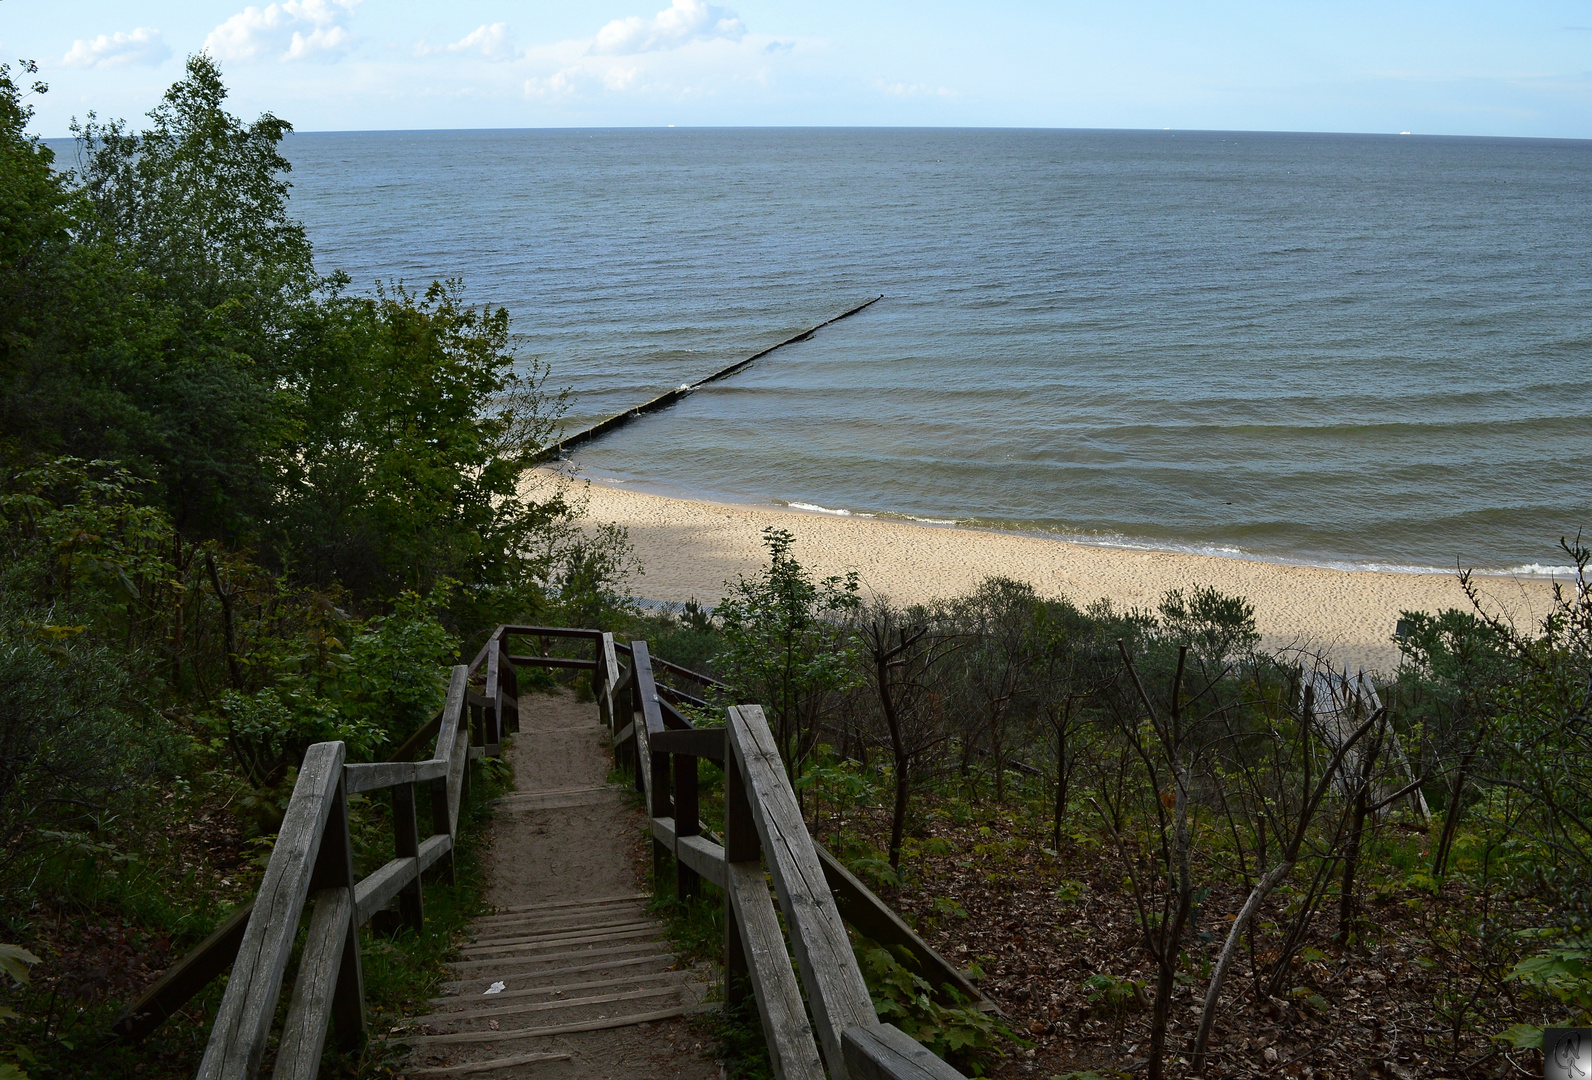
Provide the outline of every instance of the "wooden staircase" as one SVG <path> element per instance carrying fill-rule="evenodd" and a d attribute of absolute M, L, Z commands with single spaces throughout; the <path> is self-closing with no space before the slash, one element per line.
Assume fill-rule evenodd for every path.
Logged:
<path fill-rule="evenodd" d="M 570 1058 L 570 1050 L 547 1044 L 556 1037 L 623 1027 L 701 1012 L 716 1007 L 707 1000 L 707 971 L 680 967 L 662 937 L 663 925 L 645 911 L 643 894 L 503 909 L 476 921 L 474 939 L 460 950 L 462 959 L 449 966 L 459 978 L 444 985 L 444 995 L 432 1001 L 433 1013 L 414 1019 L 404 1040 L 415 1048 L 408 1076 L 460 1076 Z"/>

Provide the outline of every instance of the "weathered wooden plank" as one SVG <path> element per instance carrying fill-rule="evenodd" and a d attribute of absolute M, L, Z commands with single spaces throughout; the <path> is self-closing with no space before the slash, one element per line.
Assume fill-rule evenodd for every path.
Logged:
<path fill-rule="evenodd" d="M 507 906 L 495 909 L 495 915 L 518 914 L 532 912 L 537 913 L 603 906 L 647 900 L 651 894 L 643 893 L 630 893 L 565 901 L 546 902 L 540 901 L 525 905 Z"/>
<path fill-rule="evenodd" d="M 443 1077 L 462 1076 L 484 1072 L 505 1072 L 525 1065 L 545 1062 L 569 1060 L 573 1055 L 568 1052 L 546 1052 L 510 1056 L 505 1058 L 468 1062 L 456 1065 L 418 1068 L 406 1067 L 406 1077 Z"/>
<path fill-rule="evenodd" d="M 652 735 L 665 730 L 646 641 L 632 641 L 633 661 L 640 710 L 644 717 L 647 734 Z"/>
<path fill-rule="evenodd" d="M 509 1042 L 573 1033 L 604 1030 L 713 1011 L 718 1007 L 713 1003 L 701 1003 L 603 1019 L 538 1028 L 459 1033 L 450 1035 L 406 1036 L 403 1041 L 413 1046 Z"/>
<path fill-rule="evenodd" d="M 660 710 L 664 725 L 667 730 L 682 731 L 690 730 L 694 727 L 691 722 L 672 705 L 664 695 L 662 687 L 655 687 L 659 695 L 658 699 Z"/>
<path fill-rule="evenodd" d="M 961 1073 L 893 1025 L 884 1024 L 867 1027 L 848 1028 L 844 1034 L 844 1051 L 850 1080 L 966 1080 Z"/>
<path fill-rule="evenodd" d="M 464 695 L 468 677 L 467 668 L 455 665 L 443 711 L 443 720 L 434 757 L 445 759 L 450 763 L 447 778 L 447 828 L 450 836 L 456 836 L 459 806 L 463 791 L 464 773 L 467 767 L 468 729 L 463 723 L 464 709 Z"/>
<path fill-rule="evenodd" d="M 500 627 L 498 631 L 503 637 L 516 636 L 566 638 L 589 640 L 600 640 L 603 632 L 593 629 L 506 624 Z"/>
<path fill-rule="evenodd" d="M 398 896 L 406 885 L 418 877 L 417 869 L 418 861 L 414 858 L 395 858 L 361 880 L 355 888 L 356 919 L 359 925 L 363 925 Z"/>
<path fill-rule="evenodd" d="M 996 1009 L 960 971 L 934 950 L 920 937 L 889 907 L 816 841 L 814 847 L 843 920 L 865 936 L 887 946 L 904 946 L 918 963 L 920 972 L 933 988 L 934 995 L 941 1004 L 949 1006 L 956 1003 L 942 988 L 942 983 L 948 983 L 967 1000 L 982 1006 L 987 1003 L 991 1012 Z"/>
<path fill-rule="evenodd" d="M 625 725 L 614 737 L 614 744 L 616 748 L 622 745 L 636 736 L 636 725 L 633 720 L 631 723 Z"/>
<path fill-rule="evenodd" d="M 483 692 L 486 702 L 483 717 L 483 729 L 485 742 L 495 752 L 500 743 L 503 722 L 502 711 L 504 654 L 500 636 L 496 636 L 487 643 L 486 673 Z"/>
<path fill-rule="evenodd" d="M 792 940 L 827 1065 L 835 1080 L 846 1080 L 841 1035 L 847 1028 L 877 1024 L 877 1017 L 841 919 L 761 707 L 749 705 L 729 709 L 730 746 L 746 786 L 758 832 Z"/>
<path fill-rule="evenodd" d="M 775 1075 L 780 1080 L 821 1080 L 825 1075 L 761 866 L 752 862 L 727 864 L 725 890 L 739 935 Z"/>
<path fill-rule="evenodd" d="M 599 664 L 594 660 L 580 658 L 558 657 L 516 654 L 506 657 L 510 662 L 517 665 L 557 669 L 596 670 Z"/>
<path fill-rule="evenodd" d="M 725 863 L 722 846 L 698 836 L 677 838 L 675 849 L 676 858 L 721 889 L 725 886 Z"/>
<path fill-rule="evenodd" d="M 675 755 L 686 755 L 705 758 L 723 763 L 725 750 L 725 730 L 720 728 L 697 728 L 688 730 L 665 730 L 654 735 L 650 741 L 654 750 Z"/>
<path fill-rule="evenodd" d="M 318 1076 L 341 960 L 353 907 L 350 891 L 346 888 L 329 888 L 317 891 L 305 943 L 300 955 L 299 970 L 280 1040 L 273 1078 L 277 1080 L 314 1080 Z"/>
<path fill-rule="evenodd" d="M 702 685 L 718 689 L 727 692 L 731 692 L 731 686 L 704 674 L 655 656 L 652 661 L 656 669 L 661 669 L 681 676 Z"/>
<path fill-rule="evenodd" d="M 305 756 L 220 1005 L 198 1074 L 200 1080 L 230 1080 L 253 1077 L 258 1070 L 280 994 L 281 983 L 342 774 L 344 747 L 341 742 L 312 744 Z"/>
<path fill-rule="evenodd" d="M 253 906 L 252 902 L 240 907 L 198 945 L 135 998 L 112 1025 L 112 1031 L 122 1039 L 141 1039 L 180 1008 L 232 964 L 243 937 Z"/>
<path fill-rule="evenodd" d="M 452 837 L 445 834 L 436 834 L 421 842 L 417 861 L 422 874 L 437 862 L 452 851 L 454 845 Z"/>
<path fill-rule="evenodd" d="M 461 954 L 493 950 L 524 945 L 568 944 L 571 939 L 624 934 L 642 930 L 651 931 L 659 929 L 659 923 L 651 917 L 637 914 L 623 921 L 601 926 L 579 927 L 566 927 L 544 930 L 519 930 L 511 929 L 476 938 L 466 945 L 460 947 Z"/>
<path fill-rule="evenodd" d="M 347 763 L 343 768 L 348 793 L 352 794 L 432 780 L 447 775 L 448 762 L 439 758 L 420 762 Z"/>
<path fill-rule="evenodd" d="M 522 999 L 555 997 L 579 991 L 627 987 L 648 983 L 681 983 L 694 984 L 700 974 L 690 968 L 626 974 L 608 978 L 505 990 L 493 996 L 494 1001 L 509 1001 Z M 459 996 L 452 1004 L 463 1006 L 469 1003 L 472 996 Z M 408 1021 L 414 1024 L 425 1024 L 429 1017 L 419 1016 Z M 444 1011 L 431 1015 L 441 1017 L 455 1014 Z M 518 983 L 523 980 L 512 976 L 509 981 Z M 477 979 L 475 985 L 483 980 Z"/>
<path fill-rule="evenodd" d="M 612 733 L 616 728 L 615 708 L 621 677 L 621 673 L 617 658 L 614 639 L 611 633 L 604 633 L 599 646 L 602 662 L 603 690 L 600 696 L 604 708 L 603 721 Z"/>
<path fill-rule="evenodd" d="M 362 1047 L 366 1036 L 362 967 L 357 929 L 351 920 L 344 920 L 343 948 L 338 963 L 338 971 L 332 992 L 331 1017 L 338 1047 L 346 1052 Z M 311 893 L 335 888 L 347 891 L 352 908 L 352 892 L 357 883 L 354 870 L 351 831 L 345 786 L 339 783 L 333 797 L 333 803 L 309 885 Z"/>
<path fill-rule="evenodd" d="M 647 643 L 641 640 L 632 641 L 633 664 L 636 674 L 636 695 L 644 722 L 638 731 L 638 758 L 642 767 L 643 790 L 650 817 L 672 817 L 673 808 L 670 796 L 670 756 L 653 747 L 651 738 L 665 729 L 653 678 Z M 653 851 L 655 879 L 661 879 L 664 871 L 664 849 L 655 842 Z"/>
<path fill-rule="evenodd" d="M 496 1004 L 503 995 L 497 995 L 487 1001 L 494 1003 L 493 1007 L 481 1008 L 477 1002 L 470 1002 L 470 1008 L 449 1012 L 431 1014 L 410 1020 L 411 1024 L 432 1026 L 461 1021 L 472 1021 L 501 1017 L 553 1012 L 619 1002 L 665 997 L 681 994 L 682 988 L 678 984 L 616 991 L 608 993 L 573 997 L 553 1001 L 525 1002 L 504 1005 Z"/>
<path fill-rule="evenodd" d="M 650 939 L 658 933 L 659 927 L 656 922 L 650 922 L 627 929 L 604 930 L 525 942 L 518 944 L 486 944 L 478 946 L 464 946 L 459 952 L 468 958 L 479 958 L 490 955 L 496 956 L 517 955 L 541 949 L 641 938 Z"/>
<path fill-rule="evenodd" d="M 723 840 L 725 863 L 746 862 L 760 865 L 760 846 L 740 770 L 733 753 L 728 753 L 724 762 L 724 806 L 725 832 Z M 725 1000 L 733 1008 L 743 1004 L 750 975 L 738 919 L 727 890 L 724 905 L 725 932 L 724 936 Z"/>
<path fill-rule="evenodd" d="M 684 692 L 670 686 L 660 683 L 657 688 L 660 695 L 667 702 L 678 704 L 685 704 L 704 709 L 710 707 L 706 700 Z"/>

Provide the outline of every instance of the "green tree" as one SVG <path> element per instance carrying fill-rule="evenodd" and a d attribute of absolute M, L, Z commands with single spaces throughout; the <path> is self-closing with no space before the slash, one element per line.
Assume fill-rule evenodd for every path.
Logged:
<path fill-rule="evenodd" d="M 763 531 L 764 542 L 770 553 L 770 565 L 756 578 L 739 577 L 717 609 L 726 646 L 716 661 L 740 700 L 761 704 L 769 711 L 785 764 L 794 784 L 816 744 L 832 695 L 855 685 L 859 678 L 857 648 L 848 622 L 860 607 L 858 578 L 855 572 L 816 581 L 792 554 L 795 537 L 790 531 L 770 526 Z"/>
<path fill-rule="evenodd" d="M 561 489 L 540 501 L 522 495 L 518 481 L 555 430 L 563 399 L 544 393 L 545 367 L 521 374 L 508 350 L 509 318 L 505 309 L 479 311 L 466 306 L 455 283 L 434 283 L 419 297 L 400 287 L 373 297 L 351 297 L 339 291 L 300 314 L 305 347 L 292 438 L 285 459 L 276 533 L 299 578 L 324 585 L 336 580 L 358 597 L 386 597 L 406 589 L 427 594 L 446 578 L 468 583 L 462 601 L 492 596 L 539 608 L 537 589 L 572 536 L 569 527 L 575 508 Z"/>

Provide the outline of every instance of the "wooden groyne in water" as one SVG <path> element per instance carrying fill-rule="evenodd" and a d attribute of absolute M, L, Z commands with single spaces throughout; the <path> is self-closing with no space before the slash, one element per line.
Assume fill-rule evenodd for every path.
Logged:
<path fill-rule="evenodd" d="M 667 407 L 687 396 L 698 388 L 734 375 L 756 361 L 783 347 L 808 340 L 819 330 L 862 311 L 883 298 L 881 294 L 828 320 L 692 383 L 686 384 L 658 396 L 642 404 L 613 415 L 588 428 L 550 444 L 542 453 L 541 460 L 561 455 L 614 430 L 638 417 Z"/>

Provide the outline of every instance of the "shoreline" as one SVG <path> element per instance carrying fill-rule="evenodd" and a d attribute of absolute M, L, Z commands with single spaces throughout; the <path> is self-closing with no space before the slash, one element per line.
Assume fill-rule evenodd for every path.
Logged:
<path fill-rule="evenodd" d="M 898 512 L 853 510 L 739 493 L 697 492 L 657 483 L 639 476 L 599 477 L 585 474 L 576 462 L 569 458 L 536 467 L 540 471 L 557 472 L 594 487 L 688 503 L 793 513 L 798 515 L 900 523 L 922 528 L 967 530 L 1118 551 L 1187 555 L 1344 572 L 1365 572 L 1409 575 L 1454 576 L 1460 568 L 1456 567 L 1345 558 L 1267 555 L 1220 543 L 1188 544 L 1122 535 L 1082 535 L 1037 526 L 1025 527 L 1022 523 L 972 517 L 948 519 L 926 518 Z M 1508 567 L 1484 566 L 1464 567 L 1480 578 L 1507 578 L 1548 583 L 1574 581 L 1576 568 L 1568 564 L 1525 563 Z"/>
<path fill-rule="evenodd" d="M 761 533 L 766 526 L 787 527 L 796 537 L 794 556 L 817 577 L 857 570 L 865 595 L 884 595 L 899 603 L 924 603 L 968 592 L 986 577 L 998 574 L 1029 582 L 1043 596 L 1065 596 L 1080 607 L 1107 598 L 1118 608 L 1153 608 L 1168 589 L 1206 584 L 1253 602 L 1265 649 L 1299 648 L 1323 654 L 1339 667 L 1391 672 L 1400 654 L 1391 637 L 1400 612 L 1471 608 L 1455 573 L 1335 569 L 1233 556 L 1112 547 L 1036 535 L 777 506 L 725 503 L 653 494 L 592 480 L 566 468 L 528 471 L 521 487 L 536 489 L 573 481 L 591 522 L 625 526 L 643 571 L 630 590 L 653 601 L 718 603 L 727 581 L 757 572 L 767 563 Z M 1552 579 L 1496 572 L 1477 574 L 1476 584 L 1487 601 L 1522 626 L 1534 625 L 1551 601 Z"/>

